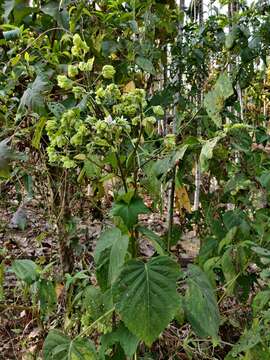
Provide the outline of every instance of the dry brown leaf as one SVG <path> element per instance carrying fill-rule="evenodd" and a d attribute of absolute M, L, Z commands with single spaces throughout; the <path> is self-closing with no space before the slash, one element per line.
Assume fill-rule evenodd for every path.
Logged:
<path fill-rule="evenodd" d="M 176 206 L 176 207 L 179 211 L 180 215 L 183 215 L 183 210 L 184 210 L 189 213 L 191 213 L 191 206 L 188 194 L 186 189 L 183 185 L 183 187 L 176 188 L 175 194 L 176 200 L 175 202 Z"/>
<path fill-rule="evenodd" d="M 128 93 L 134 90 L 135 90 L 136 87 L 134 81 L 131 81 L 127 83 L 124 87 L 123 91 L 124 93 Z"/>
<path fill-rule="evenodd" d="M 58 300 L 62 293 L 64 288 L 64 285 L 60 283 L 57 283 L 55 287 L 56 297 L 57 295 L 57 300 Z"/>

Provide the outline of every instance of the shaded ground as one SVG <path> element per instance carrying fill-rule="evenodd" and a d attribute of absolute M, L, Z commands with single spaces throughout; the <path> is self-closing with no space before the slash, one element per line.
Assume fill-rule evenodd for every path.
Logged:
<path fill-rule="evenodd" d="M 5 275 L 1 290 L 0 313 L 0 360 L 13 360 L 17 359 L 28 360 L 35 359 L 31 354 L 42 348 L 43 341 L 46 331 L 40 324 L 34 308 L 21 296 L 22 292 L 19 288 L 14 274 L 7 269 L 15 259 L 30 259 L 42 266 L 52 262 L 59 264 L 59 257 L 56 238 L 56 229 L 47 211 L 42 205 L 42 199 L 34 199 L 28 202 L 23 208 L 23 214 L 27 220 L 27 226 L 23 230 L 18 228 L 18 224 L 14 223 L 14 215 L 18 208 L 18 202 L 11 196 L 5 196 L 0 206 L 0 261 L 3 261 L 5 268 Z M 76 235 L 78 239 L 76 266 L 78 270 L 86 266 L 93 267 L 92 252 L 98 237 L 103 228 L 109 225 L 108 221 L 93 220 L 87 208 L 84 213 L 85 219 L 78 223 Z M 175 254 L 189 261 L 196 256 L 198 249 L 198 241 L 192 232 L 183 236 L 173 248 Z M 161 235 L 166 231 L 166 217 L 154 212 L 149 216 L 141 218 L 142 224 Z M 140 244 L 140 250 L 143 256 L 151 256 L 154 250 L 148 241 L 141 239 Z M 176 342 L 174 331 L 172 325 L 165 342 Z M 59 314 L 63 310 L 59 304 Z M 176 216 L 175 222 L 179 221 Z"/>

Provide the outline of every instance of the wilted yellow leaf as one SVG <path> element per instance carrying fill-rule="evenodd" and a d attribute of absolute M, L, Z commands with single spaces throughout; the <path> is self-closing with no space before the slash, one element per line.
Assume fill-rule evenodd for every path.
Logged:
<path fill-rule="evenodd" d="M 84 154 L 79 154 L 75 156 L 74 155 L 74 159 L 79 160 L 86 160 L 86 155 Z"/>
<path fill-rule="evenodd" d="M 183 185 L 183 187 L 176 188 L 176 189 L 175 193 L 176 197 L 175 203 L 177 208 L 179 211 L 180 215 L 182 215 L 184 210 L 189 213 L 191 213 L 191 206 L 188 194 L 186 189 Z"/>
<path fill-rule="evenodd" d="M 135 90 L 136 87 L 134 82 L 132 81 L 128 82 L 124 87 L 123 91 L 124 93 L 128 93 L 134 90 Z"/>
<path fill-rule="evenodd" d="M 64 285 L 60 283 L 58 283 L 55 285 L 55 289 L 57 300 L 58 300 L 63 291 L 64 287 Z"/>

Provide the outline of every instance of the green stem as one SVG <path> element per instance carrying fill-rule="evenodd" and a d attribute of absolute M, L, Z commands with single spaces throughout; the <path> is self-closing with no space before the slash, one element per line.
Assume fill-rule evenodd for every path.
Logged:
<path fill-rule="evenodd" d="M 137 257 L 137 242 L 138 234 L 136 230 L 132 230 L 131 235 L 131 247 L 132 257 L 135 258 Z"/>
<path fill-rule="evenodd" d="M 175 188 L 175 179 L 176 167 L 174 167 L 170 186 L 169 198 L 169 202 L 168 207 L 169 205 L 168 218 L 168 226 L 167 245 L 167 250 L 169 253 L 170 249 L 172 234 L 173 223 L 174 207 Z"/>
<path fill-rule="evenodd" d="M 126 194 L 128 192 L 128 188 L 126 183 L 125 174 L 124 174 L 120 159 L 118 154 L 117 152 L 115 153 L 116 157 L 118 166 L 121 176 L 121 177 Z"/>
<path fill-rule="evenodd" d="M 84 335 L 97 324 L 102 320 L 108 316 L 110 314 L 114 312 L 115 308 L 113 306 L 113 308 L 109 310 L 101 316 L 90 325 L 74 338 L 74 340 L 78 338 L 83 336 Z"/>

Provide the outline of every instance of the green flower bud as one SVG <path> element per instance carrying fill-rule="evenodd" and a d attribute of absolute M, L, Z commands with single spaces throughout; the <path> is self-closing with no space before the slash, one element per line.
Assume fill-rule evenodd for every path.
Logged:
<path fill-rule="evenodd" d="M 114 76 L 116 72 L 114 67 L 111 65 L 105 65 L 104 67 L 103 65 L 102 72 L 102 76 L 106 79 L 112 79 Z"/>
<path fill-rule="evenodd" d="M 81 55 L 80 50 L 78 47 L 74 46 L 71 48 L 71 51 L 72 55 L 76 56 L 74 57 L 79 57 Z"/>
<path fill-rule="evenodd" d="M 153 111 L 156 116 L 160 116 L 160 117 L 164 116 L 164 111 L 162 107 L 158 105 L 159 106 L 153 106 Z"/>
<path fill-rule="evenodd" d="M 70 159 L 67 156 L 63 156 L 61 159 L 61 160 L 63 163 L 63 167 L 67 169 L 76 167 L 76 163 L 75 161 Z"/>
<path fill-rule="evenodd" d="M 58 75 L 57 78 L 58 85 L 61 89 L 62 88 L 66 90 L 71 89 L 73 85 L 73 81 L 69 79 L 68 79 L 66 75 Z"/>
<path fill-rule="evenodd" d="M 72 88 L 72 91 L 74 95 L 75 99 L 79 99 L 83 96 L 82 95 L 86 93 L 85 89 L 79 86 L 76 86 Z"/>
<path fill-rule="evenodd" d="M 91 125 L 95 125 L 96 121 L 97 123 L 97 118 L 92 116 L 87 116 L 86 120 L 84 121 L 87 123 Z"/>
<path fill-rule="evenodd" d="M 96 92 L 96 96 L 99 98 L 103 98 L 105 95 L 105 90 L 101 87 L 97 89 Z"/>
<path fill-rule="evenodd" d="M 79 56 L 83 55 L 90 50 L 89 49 L 89 48 L 85 41 L 82 40 L 79 34 L 75 34 L 73 37 L 73 44 L 74 44 L 71 50 L 72 54 L 75 56 Z"/>
<path fill-rule="evenodd" d="M 87 127 L 83 124 L 80 124 L 78 128 L 77 133 L 81 135 L 86 135 L 88 131 Z"/>
<path fill-rule="evenodd" d="M 60 148 L 64 146 L 65 144 L 66 146 L 67 141 L 65 137 L 62 135 L 58 135 L 55 139 L 55 141 L 58 147 L 60 147 Z"/>
<path fill-rule="evenodd" d="M 48 133 L 54 132 L 58 127 L 57 121 L 55 119 L 51 119 L 47 121 L 46 125 L 46 129 Z"/>
<path fill-rule="evenodd" d="M 64 113 L 63 114 L 60 121 L 63 128 L 65 128 L 69 129 L 74 123 L 75 122 L 78 115 L 78 112 L 74 109 L 70 109 Z"/>
<path fill-rule="evenodd" d="M 78 146 L 82 145 L 83 139 L 83 138 L 82 134 L 78 133 L 77 133 L 71 137 L 70 142 L 72 145 L 76 145 Z"/>
<path fill-rule="evenodd" d="M 97 133 L 102 133 L 105 129 L 106 131 L 107 125 L 107 123 L 102 120 L 98 120 L 95 125 L 95 130 L 96 128 Z"/>
<path fill-rule="evenodd" d="M 175 147 L 176 143 L 176 138 L 175 134 L 167 134 L 164 139 L 164 143 L 165 147 L 169 150 L 171 150 Z"/>
<path fill-rule="evenodd" d="M 54 147 L 50 146 L 48 146 L 46 150 L 47 150 L 48 158 L 49 158 L 49 162 L 51 163 L 55 162 L 59 160 L 59 157 L 56 152 Z"/>
<path fill-rule="evenodd" d="M 84 62 L 79 62 L 78 66 L 80 71 L 86 71 L 87 64 Z"/>
<path fill-rule="evenodd" d="M 78 70 L 77 66 L 73 65 L 68 65 L 68 76 L 72 78 L 78 75 Z"/>
<path fill-rule="evenodd" d="M 92 71 L 94 62 L 95 57 L 94 59 L 94 57 L 92 58 L 87 60 L 87 62 L 85 66 L 85 71 L 90 71 L 88 72 Z"/>
<path fill-rule="evenodd" d="M 75 34 L 73 37 L 73 42 L 74 46 L 80 47 L 80 45 L 82 41 L 82 40 L 79 34 Z"/>
<path fill-rule="evenodd" d="M 73 41 L 74 47 L 79 48 L 77 49 L 81 50 L 85 52 L 88 52 L 89 50 L 89 48 L 85 41 L 82 40 L 79 34 L 75 34 L 73 37 Z"/>
<path fill-rule="evenodd" d="M 141 117 L 138 116 L 134 117 L 131 121 L 133 126 L 134 125 L 135 126 L 139 124 L 140 122 L 140 118 Z"/>
<path fill-rule="evenodd" d="M 123 111 L 125 115 L 132 117 L 136 115 L 138 109 L 137 109 L 136 105 L 132 104 L 130 105 L 128 105 L 123 108 Z"/>
<path fill-rule="evenodd" d="M 156 118 L 154 116 L 150 116 L 145 118 L 144 118 L 142 123 L 145 127 L 146 126 L 149 124 L 153 125 L 154 124 L 156 123 Z"/>

